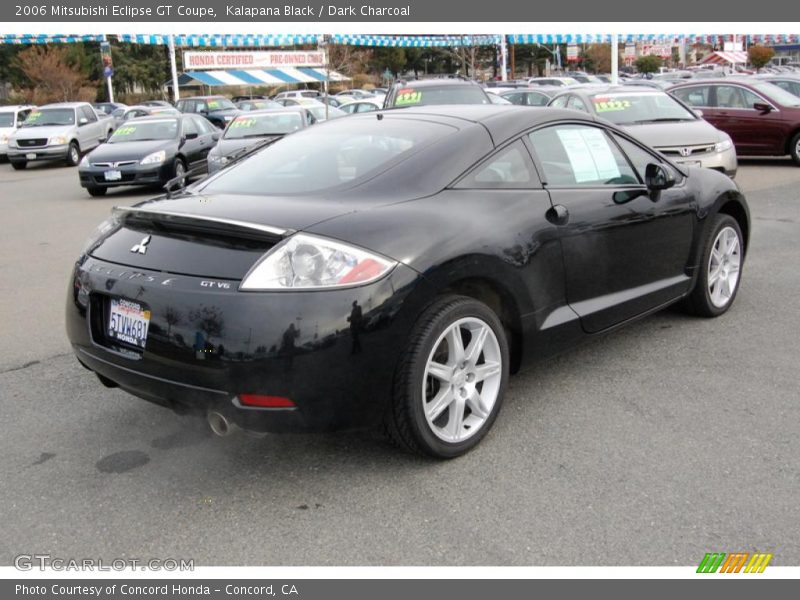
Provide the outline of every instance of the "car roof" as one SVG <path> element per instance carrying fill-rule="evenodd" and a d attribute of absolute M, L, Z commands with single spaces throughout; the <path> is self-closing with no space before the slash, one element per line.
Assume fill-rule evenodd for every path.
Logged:
<path fill-rule="evenodd" d="M 18 105 L 6 105 L 0 106 L 0 112 L 7 112 L 16 111 L 22 109 L 34 108 L 37 106 L 32 104 L 22 104 Z"/>
<path fill-rule="evenodd" d="M 595 85 L 591 86 L 580 87 L 576 86 L 561 90 L 558 95 L 573 94 L 586 98 L 599 94 L 620 93 L 650 94 L 655 93 L 666 93 L 664 90 L 653 87 L 637 85 Z"/>
<path fill-rule="evenodd" d="M 290 105 L 286 106 L 274 107 L 249 111 L 242 113 L 235 118 L 246 118 L 253 115 L 268 114 L 274 113 L 283 114 L 289 112 L 295 112 L 301 114 L 305 114 L 307 111 L 306 107 L 295 105 Z"/>
<path fill-rule="evenodd" d="M 462 105 L 432 105 L 389 109 L 377 112 L 363 113 L 363 118 L 374 118 L 376 114 L 391 115 L 401 115 L 407 117 L 433 117 L 455 127 L 464 128 L 472 124 L 482 125 L 489 133 L 495 145 L 506 140 L 524 130 L 534 128 L 540 125 L 560 120 L 583 121 L 592 123 L 600 121 L 590 114 L 575 110 L 514 105 L 470 104 Z M 357 112 L 355 117 L 362 117 Z"/>
<path fill-rule="evenodd" d="M 91 106 L 91 104 L 87 102 L 63 102 L 59 103 L 51 103 L 37 107 L 41 109 L 48 108 L 76 108 L 80 106 L 84 106 L 88 105 Z"/>
<path fill-rule="evenodd" d="M 454 78 L 431 78 L 433 79 L 409 80 L 399 81 L 394 84 L 397 87 L 411 86 L 417 88 L 437 86 L 476 86 L 480 87 L 476 81 Z"/>
<path fill-rule="evenodd" d="M 195 100 L 216 99 L 221 98 L 230 99 L 221 94 L 216 95 L 193 96 L 181 98 L 177 101 L 186 100 Z"/>

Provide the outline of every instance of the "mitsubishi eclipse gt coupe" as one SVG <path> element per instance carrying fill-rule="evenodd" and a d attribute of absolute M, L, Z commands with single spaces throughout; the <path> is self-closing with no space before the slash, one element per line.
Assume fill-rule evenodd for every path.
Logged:
<path fill-rule="evenodd" d="M 441 458 L 457 457 L 475 447 L 489 432 L 501 409 L 509 377 L 530 363 L 677 303 L 695 316 L 716 318 L 731 309 L 739 288 L 751 228 L 747 202 L 733 181 L 719 171 L 676 165 L 613 124 L 581 111 L 513 106 L 456 105 L 416 107 L 359 114 L 297 131 L 181 190 L 131 206 L 118 206 L 87 242 L 73 269 L 66 307 L 66 329 L 77 359 L 103 383 L 181 413 L 203 414 L 216 434 L 226 434 L 236 427 L 253 432 L 312 432 L 379 427 L 404 449 Z"/>

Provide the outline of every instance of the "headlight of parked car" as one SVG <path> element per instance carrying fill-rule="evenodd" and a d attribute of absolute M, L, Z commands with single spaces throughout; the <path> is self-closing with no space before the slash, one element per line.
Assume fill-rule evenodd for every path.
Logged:
<path fill-rule="evenodd" d="M 163 149 L 162 151 L 155 152 L 144 157 L 139 163 L 143 165 L 158 164 L 165 162 L 166 158 L 166 153 Z"/>
<path fill-rule="evenodd" d="M 227 157 L 221 155 L 215 154 L 209 154 L 208 159 L 211 163 L 223 165 L 227 163 L 228 161 Z"/>
<path fill-rule="evenodd" d="M 384 257 L 372 253 L 343 243 L 307 234 L 296 234 L 272 248 L 246 275 L 239 287 L 240 290 L 272 290 L 338 288 L 370 283 L 380 278 L 390 271 L 397 263 Z"/>
<path fill-rule="evenodd" d="M 9 135 L 7 134 L 0 134 L 0 144 L 7 144 L 9 141 Z"/>
<path fill-rule="evenodd" d="M 49 139 L 48 144 L 49 145 L 65 145 L 69 143 L 69 140 L 64 136 L 54 136 Z"/>
<path fill-rule="evenodd" d="M 733 145 L 731 139 L 727 139 L 722 141 L 715 144 L 714 148 L 716 152 L 722 152 L 730 149 Z"/>
<path fill-rule="evenodd" d="M 84 155 L 79 164 L 79 167 L 88 167 L 90 163 L 89 162 L 89 155 L 87 154 L 88 155 Z"/>

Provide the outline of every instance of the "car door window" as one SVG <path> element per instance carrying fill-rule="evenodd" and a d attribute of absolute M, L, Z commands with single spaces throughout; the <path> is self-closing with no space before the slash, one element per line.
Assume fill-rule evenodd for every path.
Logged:
<path fill-rule="evenodd" d="M 567 107 L 575 110 L 579 110 L 584 112 L 588 112 L 587 108 L 583 100 L 576 96 L 571 96 L 567 104 Z"/>
<path fill-rule="evenodd" d="M 188 137 L 189 134 L 199 134 L 199 132 L 194 119 L 190 118 L 185 118 L 183 125 L 183 135 Z"/>
<path fill-rule="evenodd" d="M 752 102 L 748 107 L 743 88 L 736 86 L 724 85 L 716 86 L 716 107 L 720 108 L 735 109 L 741 109 L 752 108 Z"/>
<path fill-rule="evenodd" d="M 680 100 L 691 106 L 698 107 L 710 107 L 710 92 L 711 86 L 707 86 L 695 86 L 679 89 L 672 91 L 672 94 Z"/>
<path fill-rule="evenodd" d="M 530 140 L 544 170 L 546 184 L 553 186 L 579 186 L 628 185 L 640 183 L 638 177 L 626 158 L 602 128 L 578 125 L 560 125 L 540 129 L 529 134 Z"/>
<path fill-rule="evenodd" d="M 665 163 L 655 155 L 648 152 L 639 146 L 616 134 L 611 134 L 614 139 L 621 148 L 635 169 L 641 182 L 644 182 L 647 165 L 652 163 L 661 164 Z"/>
<path fill-rule="evenodd" d="M 16 123 L 17 127 L 21 126 L 22 124 L 30 113 L 32 111 L 28 110 L 22 110 L 17 114 L 17 118 Z"/>
<path fill-rule="evenodd" d="M 207 134 L 212 133 L 217 130 L 212 124 L 205 119 L 199 116 L 192 119 L 195 126 L 200 134 Z"/>
<path fill-rule="evenodd" d="M 89 123 L 94 122 L 98 120 L 96 115 L 93 110 L 87 107 L 84 106 L 80 107 L 81 117 L 86 118 Z"/>
<path fill-rule="evenodd" d="M 526 104 L 530 106 L 546 106 L 550 100 L 548 96 L 544 94 L 533 92 L 529 92 L 525 95 L 527 100 Z"/>
<path fill-rule="evenodd" d="M 455 187 L 465 189 L 514 189 L 538 187 L 538 178 L 534 175 L 533 168 L 529 153 L 521 141 L 516 141 L 486 160 L 463 178 Z"/>
<path fill-rule="evenodd" d="M 565 95 L 564 96 L 560 96 L 552 100 L 550 104 L 551 107 L 562 108 L 566 108 L 569 96 Z"/>
<path fill-rule="evenodd" d="M 501 96 L 513 104 L 518 105 L 522 105 L 526 104 L 524 95 L 521 93 L 508 93 Z"/>
<path fill-rule="evenodd" d="M 190 112 L 199 113 L 207 110 L 207 105 L 205 101 L 195 101 L 193 106 Z"/>

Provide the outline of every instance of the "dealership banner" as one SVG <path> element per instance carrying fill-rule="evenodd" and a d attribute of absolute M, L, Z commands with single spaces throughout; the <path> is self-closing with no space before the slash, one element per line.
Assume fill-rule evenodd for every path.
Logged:
<path fill-rule="evenodd" d="M 205 69 L 265 69 L 287 67 L 320 67 L 326 65 L 325 56 L 323 51 L 242 51 L 228 52 L 206 51 L 202 52 L 188 51 L 183 54 L 183 65 L 186 70 Z"/>

